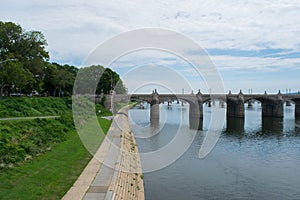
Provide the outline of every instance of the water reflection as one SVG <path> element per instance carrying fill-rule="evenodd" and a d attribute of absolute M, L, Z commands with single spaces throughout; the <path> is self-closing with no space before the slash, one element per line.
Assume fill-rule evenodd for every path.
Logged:
<path fill-rule="evenodd" d="M 261 105 L 256 102 L 250 107 L 245 103 L 245 119 L 232 118 L 228 118 L 226 122 L 226 127 L 217 144 L 211 154 L 203 160 L 198 160 L 198 154 L 205 135 L 205 131 L 199 131 L 196 136 L 194 142 L 189 149 L 181 158 L 171 165 L 161 170 L 151 173 L 144 173 L 146 200 L 159 199 L 173 200 L 190 199 L 195 200 L 204 199 L 300 199 L 300 193 L 299 189 L 300 181 L 300 173 L 298 173 L 300 164 L 300 118 L 294 118 L 293 105 L 285 108 L 284 118 L 267 118 L 261 117 Z M 133 128 L 135 134 L 140 130 L 140 135 L 151 135 L 149 138 L 136 138 L 140 152 L 147 152 L 162 148 L 173 139 L 181 123 L 186 127 L 185 134 L 188 138 L 189 125 L 194 125 L 189 123 L 188 105 L 172 104 L 170 109 L 166 104 L 161 106 L 161 110 L 165 110 L 167 116 L 162 128 L 162 121 L 154 123 L 149 121 L 149 111 L 144 113 L 137 110 L 131 110 L 131 116 L 136 124 Z M 213 106 L 204 105 L 202 128 L 207 131 L 210 123 L 212 110 Z M 141 125 L 142 129 L 137 129 L 137 125 Z M 199 128 L 196 122 L 195 128 Z M 152 131 L 158 132 L 152 135 Z"/>
<path fill-rule="evenodd" d="M 243 134 L 244 132 L 245 121 L 244 118 L 227 118 L 227 122 L 226 125 L 227 125 L 226 129 L 226 133 L 231 134 Z"/>
<path fill-rule="evenodd" d="M 159 128 L 159 118 L 154 118 L 156 119 L 152 119 L 150 122 L 151 129 L 156 130 Z"/>
<path fill-rule="evenodd" d="M 275 135 L 279 136 L 277 137 L 282 136 L 283 132 L 283 118 L 278 118 L 262 117 L 262 134 L 267 136 L 268 135 Z"/>
<path fill-rule="evenodd" d="M 189 121 L 189 125 L 190 129 L 199 130 L 203 130 L 203 119 L 201 118 L 191 118 L 190 116 Z"/>
<path fill-rule="evenodd" d="M 295 133 L 299 134 L 300 136 L 300 117 L 297 117 L 295 121 Z"/>

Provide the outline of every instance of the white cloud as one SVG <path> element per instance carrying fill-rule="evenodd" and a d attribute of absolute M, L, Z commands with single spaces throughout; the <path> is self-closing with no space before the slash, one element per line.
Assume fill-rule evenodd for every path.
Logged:
<path fill-rule="evenodd" d="M 0 9 L 0 19 L 16 21 L 26 28 L 42 30 L 47 37 L 50 51 L 57 50 L 57 56 L 72 58 L 72 52 L 77 52 L 76 55 L 83 57 L 99 43 L 112 36 L 123 31 L 143 27 L 162 27 L 176 30 L 190 36 L 206 48 L 223 48 L 256 49 L 268 47 L 275 48 L 286 48 L 299 50 L 300 39 L 297 41 L 300 31 L 300 24 L 297 22 L 300 17 L 300 2 L 296 0 L 290 1 L 255 0 L 250 2 L 245 0 L 217 1 L 219 0 L 203 1 L 196 0 L 186 1 L 157 1 L 133 0 L 129 1 L 119 0 L 114 1 L 92 0 L 87 1 L 71 0 L 63 0 L 58 2 L 48 0 L 44 1 L 30 0 L 25 1 L 13 0 L 4 0 Z"/>
<path fill-rule="evenodd" d="M 223 71 L 234 70 L 255 70 L 264 72 L 265 71 L 275 71 L 284 70 L 297 69 L 299 68 L 300 58 L 290 58 L 282 59 L 274 57 L 269 57 L 265 58 L 261 57 L 245 57 L 239 56 L 241 57 L 233 56 L 211 56 L 211 58 L 216 65 L 217 65 L 219 70 Z"/>
<path fill-rule="evenodd" d="M 92 50 L 106 40 L 122 32 L 145 27 L 160 27 L 175 30 L 191 38 L 204 48 L 211 49 L 222 49 L 257 50 L 269 48 L 280 49 L 287 49 L 291 52 L 300 52 L 300 25 L 298 21 L 300 17 L 300 1 L 296 0 L 223 0 L 196 0 L 180 1 L 168 0 L 164 1 L 128 0 L 116 0 L 112 1 L 96 0 L 63 0 L 59 1 L 45 0 L 28 0 L 24 1 L 16 0 L 2 0 L 0 4 L 0 19 L 6 21 L 13 21 L 19 24 L 27 30 L 39 30 L 44 33 L 49 44 L 48 49 L 53 60 L 59 62 L 80 65 Z M 294 70 L 299 66 L 299 58 L 289 58 L 284 59 L 272 58 L 216 55 L 211 57 L 218 68 L 223 71 L 248 69 L 260 72 L 275 72 L 281 69 Z M 174 60 L 168 60 L 163 57 L 158 57 L 154 62 L 163 65 L 177 65 L 181 63 Z M 276 55 L 283 55 L 287 52 L 281 52 Z M 126 62 L 129 67 L 131 62 Z"/>

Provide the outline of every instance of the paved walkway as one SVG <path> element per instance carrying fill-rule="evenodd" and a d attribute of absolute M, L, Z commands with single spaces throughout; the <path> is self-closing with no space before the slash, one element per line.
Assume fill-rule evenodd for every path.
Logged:
<path fill-rule="evenodd" d="M 38 119 L 43 119 L 56 118 L 60 118 L 60 116 L 36 116 L 34 117 L 18 117 L 4 118 L 0 118 L 0 121 L 4 121 L 15 120 L 23 120 Z"/>
<path fill-rule="evenodd" d="M 144 200 L 144 190 L 142 172 L 138 150 L 134 136 L 131 130 L 127 115 L 128 111 L 127 108 L 123 108 L 114 118 L 108 133 L 94 157 L 87 166 L 73 186 L 63 198 L 65 200 L 82 200 L 80 199 L 89 200 L 100 199 L 107 200 L 114 199 L 116 200 L 121 199 Z"/>
<path fill-rule="evenodd" d="M 113 120 L 114 116 L 105 116 L 101 117 L 101 118 L 109 120 Z"/>

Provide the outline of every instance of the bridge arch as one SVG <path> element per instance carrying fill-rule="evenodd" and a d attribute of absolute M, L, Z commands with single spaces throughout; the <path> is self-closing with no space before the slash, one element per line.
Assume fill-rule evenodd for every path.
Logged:
<path fill-rule="evenodd" d="M 203 117 L 203 103 L 216 100 L 226 102 L 227 112 L 227 118 L 230 117 L 245 118 L 245 103 L 252 101 L 257 101 L 261 103 L 262 117 L 273 117 L 282 118 L 284 114 L 284 102 L 290 101 L 295 103 L 295 116 L 300 118 L 300 94 L 296 95 L 283 95 L 279 92 L 278 94 L 244 94 L 241 92 L 238 94 L 232 94 L 230 93 L 226 95 L 216 94 L 202 94 L 199 92 L 196 94 L 159 94 L 153 91 L 153 94 L 139 94 L 117 95 L 113 98 L 107 97 L 106 100 L 113 100 L 122 99 L 142 101 L 146 102 L 150 104 L 152 108 L 156 105 L 157 110 L 151 108 L 151 112 L 156 113 L 158 119 L 159 115 L 158 105 L 166 101 L 172 101 L 179 100 L 184 101 L 189 103 L 189 111 L 190 125 L 194 120 L 195 124 L 201 124 Z"/>

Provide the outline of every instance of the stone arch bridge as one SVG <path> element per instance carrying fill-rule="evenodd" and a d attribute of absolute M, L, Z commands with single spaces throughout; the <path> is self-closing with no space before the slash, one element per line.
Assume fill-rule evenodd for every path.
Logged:
<path fill-rule="evenodd" d="M 203 94 L 199 91 L 195 94 L 160 94 L 155 90 L 150 94 L 132 94 L 120 95 L 116 94 L 106 95 L 105 106 L 108 109 L 115 111 L 116 104 L 120 102 L 124 102 L 128 103 L 130 100 L 143 101 L 147 102 L 151 105 L 150 114 L 150 119 L 151 121 L 159 119 L 159 104 L 165 102 L 182 100 L 187 102 L 190 104 L 189 111 L 190 125 L 194 127 L 202 121 L 203 115 L 203 105 L 205 102 L 209 102 L 217 100 L 221 102 L 226 103 L 227 118 L 244 118 L 245 112 L 244 104 L 255 100 L 261 102 L 262 110 L 262 117 L 270 117 L 283 118 L 284 114 L 284 102 L 295 102 L 295 116 L 300 118 L 300 94 L 295 94 L 291 95 L 281 94 L 280 90 L 277 94 L 267 94 L 266 92 L 263 94 L 243 94 L 241 90 L 238 94 L 231 94 L 231 92 L 228 94 Z M 96 102 L 101 101 L 101 96 L 96 97 Z"/>

